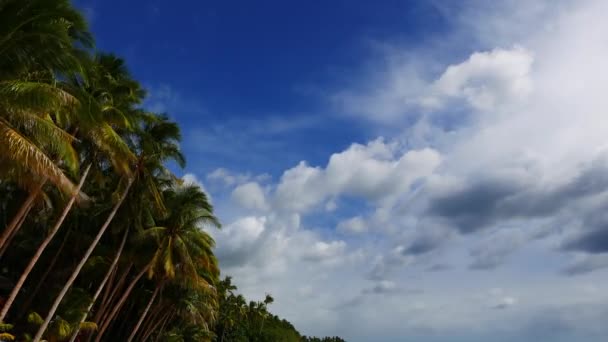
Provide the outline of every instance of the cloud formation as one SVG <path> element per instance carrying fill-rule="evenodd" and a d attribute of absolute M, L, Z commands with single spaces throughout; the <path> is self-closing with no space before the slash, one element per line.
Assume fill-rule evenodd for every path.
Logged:
<path fill-rule="evenodd" d="M 608 122 L 605 118 L 608 99 L 604 90 L 608 75 L 601 66 L 608 57 L 604 34 L 608 26 L 602 15 L 608 8 L 603 1 L 584 1 L 552 8 L 549 3 L 516 1 L 497 4 L 469 1 L 463 8 L 455 8 L 453 44 L 414 49 L 392 46 L 373 68 L 362 70 L 358 82 L 330 94 L 331 109 L 373 127 L 371 136 L 385 136 L 337 150 L 320 163 L 302 161 L 263 181 L 243 169 L 238 174 L 220 168 L 208 175 L 207 181 L 222 184 L 228 221 L 222 231 L 214 232 L 223 269 L 234 276 L 247 294 L 262 295 L 261 279 L 272 279 L 277 311 L 296 322 L 306 333 L 342 335 L 353 341 L 363 341 L 370 336 L 394 342 L 419 335 L 437 337 L 437 341 L 451 341 L 447 336 L 481 341 L 500 333 L 522 342 L 555 335 L 587 337 L 606 331 L 599 324 L 608 298 L 600 292 L 580 291 L 581 283 L 603 284 L 608 278 L 608 218 L 604 212 L 608 201 Z M 567 310 L 589 307 L 584 317 L 578 317 Z M 425 289 L 401 298 L 405 288 Z M 429 58 L 428 49 L 444 55 L 437 58 Z M 353 328 L 351 321 L 363 322 Z"/>

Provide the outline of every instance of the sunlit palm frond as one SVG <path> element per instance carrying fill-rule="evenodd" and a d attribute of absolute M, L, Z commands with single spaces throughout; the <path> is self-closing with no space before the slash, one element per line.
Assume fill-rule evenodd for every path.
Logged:
<path fill-rule="evenodd" d="M 63 172 L 41 149 L 11 126 L 6 120 L 0 118 L 0 155 L 7 159 L 19 164 L 22 167 L 27 168 L 41 177 L 47 178 L 62 190 L 67 193 L 72 193 L 75 187 L 73 183 L 65 176 Z"/>
<path fill-rule="evenodd" d="M 70 93 L 52 84 L 35 81 L 13 80 L 5 80 L 0 82 L 0 103 L 6 112 L 17 111 L 40 111 L 44 113 L 55 110 L 66 109 L 73 109 L 78 105 L 79 101 Z"/>

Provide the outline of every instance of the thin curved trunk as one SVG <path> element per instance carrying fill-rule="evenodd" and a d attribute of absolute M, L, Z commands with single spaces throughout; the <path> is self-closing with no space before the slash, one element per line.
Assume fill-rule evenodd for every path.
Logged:
<path fill-rule="evenodd" d="M 17 316 L 17 320 L 20 320 L 29 308 L 32 302 L 36 297 L 41 287 L 46 283 L 46 279 L 54 267 L 60 256 L 67 242 L 71 232 L 70 229 L 66 234 L 62 242 L 45 271 L 44 273 L 37 282 L 36 286 L 29 296 L 26 301 L 22 306 Z"/>
<path fill-rule="evenodd" d="M 19 230 L 24 220 L 23 219 L 33 204 L 36 198 L 41 192 L 43 187 L 46 182 L 46 178 L 44 178 L 28 195 L 24 203 L 23 203 L 18 211 L 11 220 L 11 221 L 0 236 L 0 249 L 6 250 L 4 248 L 8 241 L 9 237 L 15 233 Z"/>
<path fill-rule="evenodd" d="M 146 307 L 140 317 L 140 318 L 137 323 L 127 340 L 127 342 L 131 342 L 135 336 L 140 327 L 147 315 L 154 301 L 155 300 L 161 286 L 160 285 L 156 287 L 156 288 Z"/>
<path fill-rule="evenodd" d="M 99 307 L 101 308 L 108 299 L 113 287 L 115 283 L 116 277 L 118 273 L 118 266 L 113 269 L 110 277 L 105 287 L 104 288 L 103 296 L 99 298 L 100 302 Z"/>
<path fill-rule="evenodd" d="M 42 192 L 42 188 L 46 182 L 46 177 L 27 195 L 27 197 L 11 221 L 6 227 L 0 236 L 0 259 L 8 246 L 9 239 L 16 234 L 23 224 L 25 217 L 32 207 L 36 198 Z"/>
<path fill-rule="evenodd" d="M 123 273 L 122 275 L 114 287 L 114 288 L 109 297 L 103 300 L 95 316 L 93 321 L 97 323 L 103 322 L 107 316 L 109 305 L 113 302 L 119 291 L 122 287 L 134 263 L 130 263 Z M 110 290 L 110 287 L 107 288 Z"/>
<path fill-rule="evenodd" d="M 56 311 L 59 305 L 65 296 L 86 262 L 99 242 L 109 225 L 112 221 L 116 213 L 126 197 L 130 188 L 133 183 L 133 179 L 131 177 L 122 195 L 119 200 L 115 205 L 112 211 L 101 228 L 93 241 L 68 280 L 54 302 L 42 325 L 40 327 L 33 340 L 33 342 L 40 342 L 41 339 Z"/>
<path fill-rule="evenodd" d="M 7 238 L 7 239 L 4 245 L 0 249 L 0 258 L 2 257 L 10 245 L 13 239 L 17 234 L 18 229 L 14 229 L 10 234 Z M 20 220 L 17 224 L 17 227 L 19 227 L 24 224 L 24 223 L 27 218 L 27 216 L 31 210 L 34 205 L 32 202 L 27 208 L 25 212 L 22 216 Z"/>
<path fill-rule="evenodd" d="M 59 230 L 64 221 L 71 209 L 89 173 L 91 165 L 89 165 L 84 172 L 78 185 L 55 224 L 47 236 L 40 245 L 23 272 L 7 299 L 0 313 L 0 322 L 2 322 L 6 316 L 27 278 L 38 261 L 44 251 Z"/>
<path fill-rule="evenodd" d="M 121 310 L 117 314 L 113 320 L 110 323 L 106 329 L 106 331 L 110 331 L 116 335 L 118 333 L 120 337 L 128 335 L 125 331 L 130 318 L 133 311 L 137 309 L 137 305 L 138 303 L 134 300 L 130 301 L 127 301 Z M 118 319 L 120 315 L 122 315 L 122 319 Z"/>
<path fill-rule="evenodd" d="M 148 340 L 148 339 L 155 330 L 161 326 L 168 317 L 170 314 L 170 312 L 167 312 L 162 315 L 161 316 L 159 320 L 158 320 L 150 326 L 146 327 L 148 328 L 145 333 L 142 337 L 141 341 L 144 342 Z"/>
<path fill-rule="evenodd" d="M 156 306 L 148 317 L 146 324 L 141 328 L 142 332 L 140 340 L 141 341 L 145 340 L 149 334 L 151 328 L 157 324 L 159 320 L 161 320 L 163 315 L 167 313 L 163 311 L 164 306 L 162 303 L 162 297 Z"/>
<path fill-rule="evenodd" d="M 119 261 L 122 252 L 126 242 L 129 231 L 129 228 L 127 228 L 124 234 L 119 248 L 104 278 L 100 284 L 86 310 L 83 314 L 70 339 L 69 342 L 74 342 L 78 335 L 80 328 L 80 324 L 82 324 L 86 319 L 97 299 L 103 290 L 110 277 Z"/>
<path fill-rule="evenodd" d="M 174 311 L 170 311 L 170 313 L 166 318 L 161 326 L 161 327 L 157 335 L 157 337 L 155 341 L 159 341 L 159 340 L 162 336 L 162 334 L 164 331 L 167 323 L 172 320 L 175 315 L 175 311 L 173 310 Z"/>
<path fill-rule="evenodd" d="M 136 284 L 143 276 L 149 269 L 152 265 L 152 262 L 145 266 L 140 272 L 132 281 L 128 288 L 127 288 L 118 302 L 114 307 L 108 316 L 103 323 L 101 327 L 98 332 L 95 342 L 99 342 L 103 336 L 108 326 L 114 319 L 116 315 L 124 304 Z"/>

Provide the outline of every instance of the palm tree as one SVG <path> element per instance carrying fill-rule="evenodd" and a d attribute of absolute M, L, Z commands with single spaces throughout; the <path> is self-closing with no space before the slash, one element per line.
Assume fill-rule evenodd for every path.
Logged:
<path fill-rule="evenodd" d="M 0 163 L 10 163 L 26 173 L 34 174 L 38 179 L 29 190 L 29 195 L 0 236 L 0 248 L 5 247 L 6 242 L 19 228 L 20 224 L 48 180 L 68 194 L 74 193 L 74 186 L 64 174 L 58 160 L 73 173 L 77 168 L 78 158 L 71 147 L 73 138 L 54 124 L 50 117 L 50 113 L 60 108 L 72 106 L 76 103 L 71 95 L 55 86 L 56 75 L 73 75 L 81 71 L 82 47 L 91 47 L 92 41 L 83 16 L 71 6 L 70 2 L 66 0 L 52 1 L 32 0 L 25 3 L 15 0 L 4 0 L 0 7 L 0 82 Z"/>
<path fill-rule="evenodd" d="M 63 298 L 66 294 L 95 248 L 129 193 L 131 186 L 135 184 L 136 188 L 143 188 L 150 193 L 158 205 L 162 205 L 162 199 L 154 181 L 158 176 L 170 174 L 163 164 L 167 159 L 174 159 L 183 165 L 184 158 L 179 149 L 178 143 L 181 137 L 178 126 L 164 117 L 158 117 L 151 115 L 146 115 L 141 117 L 146 120 L 142 127 L 132 138 L 132 144 L 139 153 L 134 170 L 134 175 L 120 181 L 121 194 L 114 206 L 89 247 L 55 300 L 44 321 L 33 340 L 35 342 L 39 342 Z M 138 274 L 138 280 L 147 270 L 147 266 Z M 137 197 L 133 202 L 140 201 Z M 132 287 L 126 292 L 127 296 Z M 100 334 L 104 330 L 103 325 Z"/>
<path fill-rule="evenodd" d="M 270 294 L 266 294 L 265 298 L 263 302 L 259 303 L 259 309 L 262 313 L 262 320 L 259 332 L 260 336 L 261 335 L 263 330 L 265 320 L 269 314 L 267 310 L 269 304 L 273 303 L 274 299 Z"/>
<path fill-rule="evenodd" d="M 83 103 L 88 103 L 88 105 L 79 109 L 76 114 L 63 111 L 58 113 L 57 117 L 65 124 L 78 124 L 85 136 L 84 140 L 90 141 L 94 148 L 89 150 L 101 150 L 114 165 L 118 172 L 125 172 L 125 168 L 120 164 L 119 160 L 123 162 L 132 160 L 132 154 L 125 143 L 119 138 L 112 127 L 106 122 L 94 122 L 107 112 L 120 112 L 117 108 L 107 103 L 112 101 L 125 106 L 127 110 L 132 103 L 136 103 L 142 94 L 139 90 L 139 86 L 129 79 L 125 69 L 114 68 L 109 71 L 99 66 L 96 70 L 102 74 L 97 78 L 117 80 L 127 83 L 122 85 L 115 81 L 111 86 L 106 86 L 105 94 L 114 93 L 112 97 L 107 95 L 95 97 L 90 96 L 86 91 L 73 91 L 81 97 Z M 53 228 L 38 249 L 10 294 L 0 313 L 0 321 L 3 320 L 26 279 L 47 246 L 58 231 L 70 210 L 89 171 L 91 165 L 89 164 L 77 188 Z M 123 100 L 125 91 L 136 94 L 130 97 L 130 104 Z M 119 60 L 112 57 L 101 57 L 100 59 L 110 60 L 116 64 Z M 102 93 L 100 88 L 95 92 Z M 114 127 L 121 127 L 115 123 Z M 79 86 L 84 89 L 84 84 Z M 102 87 L 101 83 L 96 86 Z M 103 66 L 103 62 L 98 63 Z M 72 90 L 77 89 L 72 86 Z M 100 132 L 105 134 L 97 134 Z"/>
<path fill-rule="evenodd" d="M 72 6 L 69 0 L 29 0 L 25 3 L 20 0 L 3 0 L 0 6 L 0 57 L 0 75 L 13 75 L 36 70 L 54 70 L 68 75 L 81 70 L 79 58 L 84 54 L 82 48 L 92 47 L 93 41 L 92 37 L 88 30 L 87 24 L 82 14 Z"/>
<path fill-rule="evenodd" d="M 168 212 L 167 218 L 162 222 L 163 226 L 152 227 L 144 231 L 141 238 L 156 241 L 157 249 L 153 256 L 149 272 L 150 276 L 156 275 L 159 279 L 155 290 L 135 327 L 128 339 L 129 342 L 134 338 L 149 310 L 158 292 L 167 281 L 179 279 L 181 284 L 204 290 L 211 290 L 211 284 L 207 281 L 216 277 L 218 269 L 212 252 L 213 244 L 212 238 L 200 228 L 204 225 L 220 226 L 219 222 L 213 214 L 213 209 L 206 196 L 198 186 L 192 185 L 172 187 L 163 193 Z"/>

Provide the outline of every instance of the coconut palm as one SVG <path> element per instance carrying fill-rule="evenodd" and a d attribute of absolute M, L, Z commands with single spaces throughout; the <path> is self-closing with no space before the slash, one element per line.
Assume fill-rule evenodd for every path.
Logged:
<path fill-rule="evenodd" d="M 213 242 L 212 238 L 201 229 L 205 224 L 219 227 L 219 222 L 212 213 L 212 208 L 205 194 L 198 186 L 192 185 L 173 187 L 165 191 L 164 196 L 168 212 L 167 218 L 161 221 L 162 226 L 153 227 L 146 230 L 141 234 L 141 238 L 156 241 L 157 248 L 152 258 L 148 272 L 151 277 L 156 275 L 158 279 L 156 288 L 134 329 L 128 339 L 129 342 L 134 338 L 159 291 L 167 281 L 179 279 L 181 284 L 199 289 L 211 291 L 212 287 L 208 280 L 213 280 L 219 272 L 215 259 L 212 252 Z"/>
<path fill-rule="evenodd" d="M 78 85 L 82 91 L 74 91 L 74 84 L 66 85 L 65 88 L 70 88 L 88 105 L 78 108 L 76 113 L 64 111 L 58 112 L 57 116 L 64 125 L 77 125 L 83 135 L 82 141 L 90 141 L 89 151 L 94 151 L 93 155 L 88 157 L 93 162 L 98 162 L 101 151 L 103 160 L 108 160 L 114 165 L 117 172 L 128 174 L 129 170 L 123 165 L 134 159 L 133 154 L 107 121 L 97 121 L 101 118 L 109 118 L 114 127 L 120 127 L 119 122 L 115 124 L 112 116 L 104 116 L 105 112 L 120 113 L 121 117 L 126 119 L 125 113 L 130 113 L 132 105 L 137 104 L 143 95 L 137 83 L 129 78 L 126 69 L 114 67 L 118 65 L 123 65 L 120 60 L 108 55 L 102 56 L 98 59 L 97 67 L 94 72 L 90 72 L 91 80 L 111 80 L 104 82 L 90 82 L 86 85 Z M 62 213 L 45 239 L 41 244 L 10 294 L 0 313 L 0 322 L 4 319 L 7 313 L 29 274 L 46 248 L 58 231 L 70 210 L 88 174 L 91 164 L 89 165 L 81 178 L 80 183 Z M 130 126 L 126 123 L 122 128 Z M 90 93 L 98 95 L 93 97 Z M 110 134 L 98 134 L 104 132 Z"/>
<path fill-rule="evenodd" d="M 29 195 L 0 236 L 0 250 L 14 233 L 40 193 L 44 184 L 50 181 L 68 194 L 73 192 L 74 186 L 64 174 L 62 168 L 67 168 L 73 173 L 77 168 L 78 160 L 72 148 L 73 137 L 55 125 L 51 117 L 56 110 L 74 106 L 76 102 L 72 96 L 55 85 L 58 75 L 73 75 L 82 71 L 81 60 L 84 53 L 81 47 L 88 47 L 93 43 L 83 16 L 66 0 L 52 1 L 32 0 L 25 3 L 15 0 L 4 0 L 0 6 L 0 144 L 0 163 L 11 164 L 28 173 L 38 178 L 35 185 L 29 188 Z"/>
<path fill-rule="evenodd" d="M 139 154 L 135 163 L 133 176 L 123 177 L 119 190 L 121 194 L 111 211 L 92 242 L 54 302 L 44 321 L 33 340 L 35 342 L 40 341 L 44 332 L 54 315 L 59 305 L 95 248 L 121 206 L 129 194 L 130 188 L 135 184 L 134 195 L 149 194 L 149 198 L 153 198 L 156 205 L 162 208 L 162 199 L 155 181 L 161 176 L 170 174 L 164 164 L 169 158 L 183 164 L 184 158 L 179 149 L 179 141 L 181 137 L 178 126 L 163 116 L 159 117 L 147 114 L 140 117 L 145 120 L 141 127 L 131 138 L 131 143 L 133 147 Z M 147 270 L 146 266 L 135 279 L 140 279 Z M 137 203 L 141 201 L 141 197 L 136 197 L 129 203 Z M 125 300 L 132 288 L 131 286 L 124 294 Z M 105 329 L 101 326 L 100 333 Z"/>

